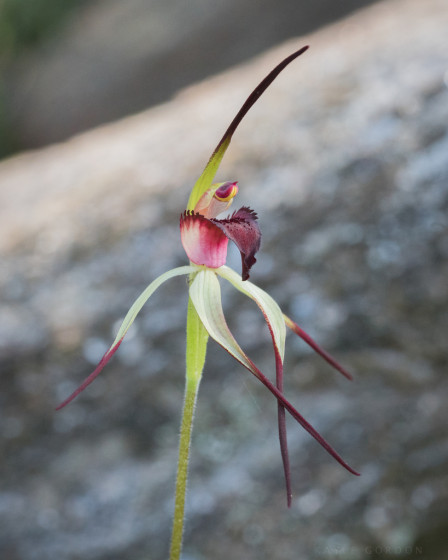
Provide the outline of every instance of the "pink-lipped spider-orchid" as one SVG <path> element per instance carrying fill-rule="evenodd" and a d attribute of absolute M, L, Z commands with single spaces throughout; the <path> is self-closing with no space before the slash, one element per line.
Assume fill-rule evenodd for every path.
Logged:
<path fill-rule="evenodd" d="M 287 503 L 290 507 L 292 494 L 285 422 L 286 411 L 344 467 L 351 473 L 358 475 L 307 421 L 283 395 L 283 366 L 285 347 L 286 326 L 292 330 L 332 366 L 350 380 L 350 374 L 291 319 L 283 314 L 277 303 L 264 291 L 248 280 L 250 270 L 256 261 L 255 255 L 260 247 L 261 233 L 257 221 L 257 214 L 248 207 L 242 207 L 227 218 L 218 219 L 218 215 L 227 210 L 238 192 L 237 182 L 212 183 L 224 154 L 238 125 L 251 107 L 285 67 L 309 48 L 303 47 L 285 59 L 265 77 L 244 103 L 215 149 L 204 170 L 192 190 L 186 210 L 180 217 L 181 241 L 190 261 L 189 265 L 176 268 L 161 275 L 148 286 L 130 308 L 112 344 L 95 369 L 79 387 L 56 408 L 61 409 L 70 402 L 94 380 L 118 349 L 125 335 L 145 303 L 158 287 L 170 278 L 181 275 L 189 275 L 189 300 L 187 322 L 187 378 L 181 438 L 171 558 L 177 558 L 180 553 L 184 503 L 189 441 L 194 407 L 199 381 L 202 374 L 208 337 L 212 338 L 249 371 L 274 395 L 278 403 L 278 422 L 280 446 L 286 483 Z M 230 331 L 225 319 L 222 307 L 219 277 L 228 282 L 258 305 L 267 324 L 272 340 L 275 357 L 276 371 L 275 385 L 266 377 L 240 347 Z M 242 260 L 242 277 L 225 265 L 229 240 L 233 241 L 240 251 Z M 189 400 L 189 387 L 194 385 L 195 388 Z M 179 526 L 176 545 L 176 515 Z M 190 418 L 185 420 L 188 407 Z M 178 482 L 184 475 L 185 481 Z"/>

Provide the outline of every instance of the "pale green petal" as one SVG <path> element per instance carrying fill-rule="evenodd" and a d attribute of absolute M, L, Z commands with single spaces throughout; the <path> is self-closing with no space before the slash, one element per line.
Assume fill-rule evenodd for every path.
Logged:
<path fill-rule="evenodd" d="M 198 271 L 197 267 L 191 266 L 185 266 L 181 267 L 175 268 L 164 273 L 157 278 L 152 282 L 147 287 L 132 305 L 124 319 L 113 343 L 111 347 L 113 347 L 126 333 L 132 324 L 145 303 L 154 292 L 159 287 L 167 280 L 176 276 L 190 274 Z"/>
<path fill-rule="evenodd" d="M 272 333 L 282 360 L 284 359 L 286 331 L 285 322 L 281 309 L 272 297 L 260 288 L 249 281 L 243 281 L 240 275 L 227 266 L 223 266 L 215 270 L 215 272 L 228 281 L 237 289 L 247 296 L 254 300 L 261 310 Z"/>
<path fill-rule="evenodd" d="M 190 297 L 201 321 L 211 337 L 226 350 L 236 359 L 258 377 L 258 372 L 251 361 L 246 355 L 237 343 L 229 329 L 224 316 L 221 301 L 221 291 L 219 281 L 214 271 L 206 269 L 199 272 L 195 277 L 190 287 Z"/>

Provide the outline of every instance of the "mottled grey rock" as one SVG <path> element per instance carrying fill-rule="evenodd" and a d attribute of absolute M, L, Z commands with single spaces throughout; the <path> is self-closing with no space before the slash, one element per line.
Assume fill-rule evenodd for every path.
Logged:
<path fill-rule="evenodd" d="M 183 388 L 183 358 L 186 288 L 184 279 L 173 280 L 154 295 L 112 363 L 82 396 L 59 414 L 52 409 L 93 367 L 133 299 L 158 273 L 187 261 L 178 239 L 177 223 L 191 187 L 223 130 L 254 85 L 287 53 L 308 42 L 312 49 L 285 71 L 248 115 L 232 142 L 218 178 L 240 180 L 239 204 L 251 204 L 259 213 L 264 242 L 251 279 L 276 297 L 283 308 L 355 373 L 356 381 L 348 384 L 293 338 L 287 338 L 285 390 L 290 399 L 363 476 L 355 479 L 331 460 L 299 427 L 289 422 L 294 498 L 292 510 L 286 508 L 276 429 L 276 406 L 271 396 L 221 350 L 211 343 L 195 424 L 185 544 L 186 557 L 224 559 L 369 558 L 395 555 L 441 559 L 446 556 L 447 483 L 446 372 L 448 211 L 447 48 L 448 4 L 443 0 L 389 0 L 316 34 L 286 43 L 252 62 L 183 91 L 169 104 L 98 129 L 51 148 L 19 156 L 0 164 L 0 240 L 2 453 L 0 503 L 0 546 L 9 560 L 167 558 L 179 419 Z M 254 307 L 226 288 L 225 307 L 233 333 L 263 371 L 272 372 L 273 357 L 264 323 Z M 239 268 L 238 256 L 232 251 L 228 264 Z"/>

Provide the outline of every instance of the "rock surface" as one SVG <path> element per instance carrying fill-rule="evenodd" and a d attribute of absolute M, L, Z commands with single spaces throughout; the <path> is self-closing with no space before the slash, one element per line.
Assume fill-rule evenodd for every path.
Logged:
<path fill-rule="evenodd" d="M 239 558 L 254 559 L 422 557 L 438 560 L 445 558 L 448 503 L 446 403 L 447 387 L 448 133 L 447 48 L 448 6 L 445 0 L 389 0 L 308 37 L 288 42 L 251 62 L 181 92 L 172 102 L 49 148 L 15 157 L 0 165 L 0 291 L 1 439 L 0 549 L 7 560 L 166 558 L 170 527 L 179 418 L 183 389 L 183 356 L 186 289 L 184 280 L 174 280 L 155 294 L 109 368 L 73 405 L 56 414 L 52 408 L 86 375 L 108 345 L 118 321 L 144 286 L 166 269 L 187 262 L 178 239 L 177 223 L 191 186 L 224 128 L 250 90 L 278 60 L 302 44 L 312 44 L 309 52 L 285 71 L 248 115 L 233 141 L 217 178 L 240 180 L 240 204 L 251 204 L 259 213 L 264 242 L 251 280 L 268 290 L 291 315 L 357 375 L 354 383 L 345 382 L 291 336 L 287 341 L 286 395 L 363 476 L 356 479 L 341 469 L 296 424 L 288 424 L 295 495 L 291 511 L 286 508 L 276 432 L 276 406 L 271 396 L 214 344 L 210 346 L 195 427 L 184 557 L 191 560 Z M 224 291 L 230 328 L 263 371 L 272 372 L 273 360 L 268 334 L 256 309 L 229 290 Z M 229 265 L 239 267 L 237 254 L 230 254 Z"/>
<path fill-rule="evenodd" d="M 15 142 L 24 148 L 34 148 L 65 139 L 70 135 L 139 111 L 166 100 L 180 88 L 241 62 L 287 39 L 313 30 L 373 1 L 369 0 L 316 0 L 305 2 L 292 0 L 165 0 L 90 0 L 82 3 L 59 33 L 33 52 L 27 53 L 10 68 L 2 88 L 2 95 Z"/>

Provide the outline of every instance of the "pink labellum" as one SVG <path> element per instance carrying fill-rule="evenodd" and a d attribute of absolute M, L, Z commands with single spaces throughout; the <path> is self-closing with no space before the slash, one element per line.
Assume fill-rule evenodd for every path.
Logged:
<path fill-rule="evenodd" d="M 255 254 L 259 249 L 261 240 L 261 233 L 257 221 L 257 214 L 247 207 L 243 207 L 225 219 L 209 219 L 200 214 L 189 211 L 183 213 L 180 220 L 181 240 L 184 248 L 190 261 L 198 265 L 204 265 L 210 268 L 218 268 L 225 264 L 227 253 L 227 245 L 229 239 L 235 243 L 240 251 L 242 260 L 242 279 L 246 281 L 249 277 L 249 270 L 256 261 Z"/>
<path fill-rule="evenodd" d="M 219 220 L 212 220 L 225 234 L 231 240 L 235 243 L 240 251 L 242 260 L 242 279 L 247 281 L 250 269 L 256 261 L 255 254 L 260 249 L 261 237 L 261 232 L 257 222 L 257 214 L 252 210 L 246 207 L 243 207 L 232 214 L 230 218 Z"/>
<path fill-rule="evenodd" d="M 187 211 L 182 214 L 180 222 L 181 240 L 184 248 L 190 261 L 198 265 L 204 265 L 210 268 L 218 268 L 225 264 L 227 255 L 228 238 L 214 222 L 201 215 Z"/>

